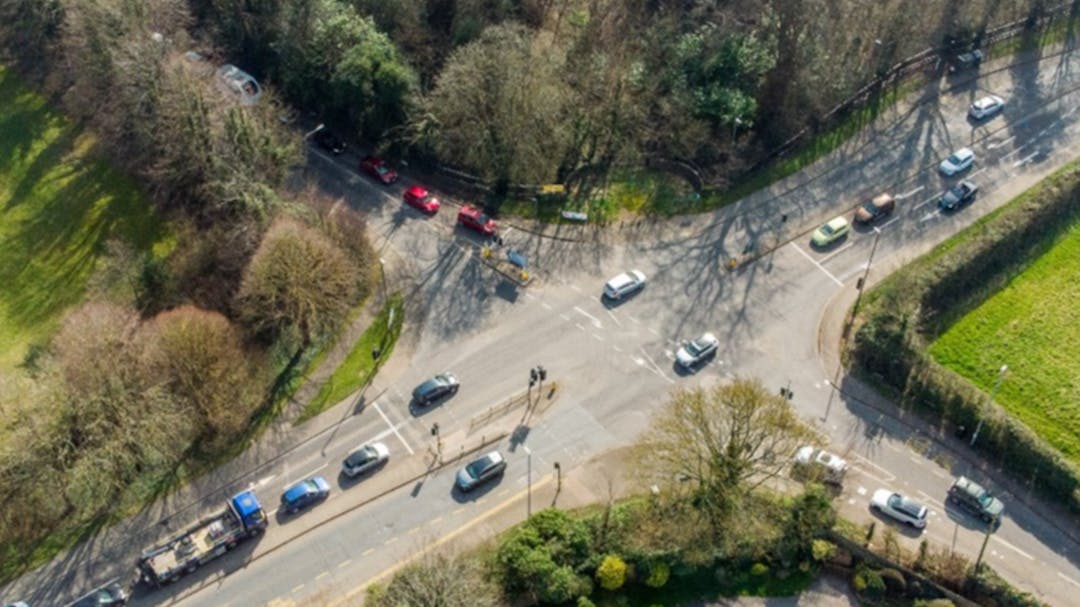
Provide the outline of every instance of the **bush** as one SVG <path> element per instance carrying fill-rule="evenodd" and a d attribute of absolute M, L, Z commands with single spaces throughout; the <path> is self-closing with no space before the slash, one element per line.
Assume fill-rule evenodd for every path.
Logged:
<path fill-rule="evenodd" d="M 952 600 L 941 598 L 937 599 L 927 600 L 918 599 L 913 603 L 913 607 L 956 607 Z"/>
<path fill-rule="evenodd" d="M 576 607 L 596 607 L 594 602 L 587 597 L 582 596 L 577 599 Z"/>
<path fill-rule="evenodd" d="M 509 535 L 498 547 L 495 558 L 496 568 L 507 592 L 514 595 L 526 593 L 545 603 L 564 603 L 589 594 L 592 590 L 591 581 L 578 573 L 587 562 L 592 549 L 591 539 L 584 523 L 559 510 L 547 509 L 536 514 Z"/>
<path fill-rule="evenodd" d="M 653 588 L 660 588 L 664 586 L 670 578 L 671 570 L 670 566 L 664 562 L 659 562 L 652 564 L 649 568 L 649 574 L 645 581 L 646 586 Z"/>
<path fill-rule="evenodd" d="M 836 553 L 836 545 L 826 540 L 820 539 L 815 539 L 812 543 L 811 550 L 814 561 L 821 562 L 828 560 Z"/>
<path fill-rule="evenodd" d="M 1041 602 L 1030 593 L 1019 591 L 1004 580 L 989 566 L 981 565 L 977 571 L 967 579 L 967 594 L 982 604 L 989 602 L 999 607 L 1046 607 L 1045 603 Z M 985 601 L 979 599 L 990 599 Z"/>
<path fill-rule="evenodd" d="M 905 594 L 907 589 L 907 584 L 905 576 L 898 570 L 891 568 L 883 568 L 879 573 L 886 587 L 888 593 L 895 596 L 900 596 Z"/>
<path fill-rule="evenodd" d="M 852 584 L 855 593 L 863 597 L 874 598 L 882 596 L 885 592 L 886 586 L 881 574 L 877 571 L 864 566 L 860 566 L 853 575 Z"/>
<path fill-rule="evenodd" d="M 596 575 L 601 587 L 612 592 L 622 587 L 626 581 L 627 569 L 627 564 L 618 555 L 606 555 L 597 570 Z"/>
<path fill-rule="evenodd" d="M 750 574 L 754 576 L 759 577 L 766 575 L 769 571 L 769 568 L 766 564 L 758 562 L 753 564 L 750 569 Z"/>

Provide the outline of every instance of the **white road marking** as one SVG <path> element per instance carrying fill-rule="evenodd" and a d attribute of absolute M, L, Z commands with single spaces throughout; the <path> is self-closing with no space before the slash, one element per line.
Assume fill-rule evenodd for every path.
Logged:
<path fill-rule="evenodd" d="M 617 352 L 623 352 L 623 349 L 616 345 L 613 345 L 612 348 Z"/>
<path fill-rule="evenodd" d="M 931 197 L 919 203 L 919 204 L 912 208 L 913 212 L 925 205 L 929 203 L 938 199 L 939 198 L 938 194 Z"/>
<path fill-rule="evenodd" d="M 316 583 L 322 579 L 324 579 L 330 575 L 330 573 L 325 571 L 316 576 L 315 579 Z"/>
<path fill-rule="evenodd" d="M 889 483 L 895 480 L 896 476 L 886 469 L 880 466 L 863 456 L 857 453 L 853 453 L 854 457 L 862 463 L 872 467 L 886 476 L 887 478 L 883 479 L 868 473 L 864 468 L 863 472 L 867 474 L 867 475 L 885 483 Z"/>
<path fill-rule="evenodd" d="M 636 324 L 641 324 L 641 321 L 639 320 L 635 317 L 630 315 L 626 315 L 630 320 Z"/>
<path fill-rule="evenodd" d="M 832 252 L 819 260 L 821 264 L 827 263 L 828 261 L 842 252 L 853 247 L 855 242 L 848 242 L 843 246 Z"/>
<path fill-rule="evenodd" d="M 968 174 L 968 179 L 973 178 L 987 170 L 987 167 L 983 167 L 973 172 L 969 175 Z"/>
<path fill-rule="evenodd" d="M 350 564 L 351 564 L 352 560 L 350 559 L 346 559 L 339 563 L 338 568 L 344 568 Z"/>
<path fill-rule="evenodd" d="M 811 257 L 798 246 L 793 243 L 790 245 L 798 252 L 825 274 L 839 286 L 843 286 L 843 283 L 834 276 L 819 263 Z"/>
<path fill-rule="evenodd" d="M 880 233 L 883 230 L 888 226 L 893 223 L 900 218 L 895 216 L 878 226 L 874 229 Z"/>
<path fill-rule="evenodd" d="M 395 425 L 391 423 L 388 418 L 379 406 L 377 402 L 373 402 L 373 406 L 380 416 L 397 437 L 402 444 L 406 448 L 410 455 L 414 455 L 414 451 L 397 429 Z"/>
<path fill-rule="evenodd" d="M 941 214 L 939 209 L 928 213 L 919 219 L 920 223 L 928 221 Z"/>
<path fill-rule="evenodd" d="M 328 466 L 328 462 L 327 462 L 306 473 L 286 484 L 290 486 L 296 483 L 309 478 L 319 471 Z"/>
<path fill-rule="evenodd" d="M 995 535 L 992 537 L 995 541 L 1014 551 L 1020 555 L 1030 560 L 1035 561 L 1034 557 L 1014 545 L 1003 539 Z"/>
<path fill-rule="evenodd" d="M 592 337 L 598 341 L 602 342 L 605 340 L 604 339 L 601 335 L 594 333 L 593 332 Z"/>
<path fill-rule="evenodd" d="M 578 293 L 582 293 L 583 292 L 578 286 L 571 284 L 570 287 L 573 290 Z"/>
<path fill-rule="evenodd" d="M 541 304 L 542 307 L 547 310 L 551 310 L 553 309 L 551 305 L 547 303 L 542 301 Z"/>
<path fill-rule="evenodd" d="M 1013 163 L 1013 168 L 1018 168 L 1023 165 L 1027 163 L 1039 154 L 1038 150 L 1021 159 Z"/>
<path fill-rule="evenodd" d="M 986 145 L 987 149 L 995 149 L 1003 146 L 1007 144 L 1016 138 L 1015 135 L 994 143 Z"/>
<path fill-rule="evenodd" d="M 575 326 L 580 330 L 585 331 L 586 329 L 583 325 L 579 323 L 575 323 Z"/>
<path fill-rule="evenodd" d="M 1057 576 L 1069 583 L 1080 588 L 1080 582 L 1078 582 L 1060 572 L 1056 572 Z"/>
<path fill-rule="evenodd" d="M 622 324 L 621 323 L 610 309 L 605 308 L 605 310 L 612 320 L 617 326 L 621 328 Z"/>
<path fill-rule="evenodd" d="M 580 314 L 584 316 L 590 320 L 595 328 L 600 329 L 604 329 L 601 321 L 587 312 L 581 309 L 580 307 L 574 306 L 574 310 Z"/>
<path fill-rule="evenodd" d="M 645 358 L 651 366 L 651 368 L 656 374 L 670 383 L 676 383 L 666 375 L 652 358 L 643 348 L 639 348 L 641 352 Z"/>
<path fill-rule="evenodd" d="M 648 328 L 649 332 L 657 336 L 660 336 L 660 333 L 654 328 L 650 328 L 652 327 Z"/>
<path fill-rule="evenodd" d="M 919 187 L 903 194 L 894 197 L 899 200 L 905 199 L 925 189 L 925 186 L 919 186 Z"/>
<path fill-rule="evenodd" d="M 526 298 L 530 299 L 531 300 L 536 300 L 537 298 L 536 296 L 530 293 L 526 292 L 525 294 Z"/>
<path fill-rule="evenodd" d="M 255 483 L 259 486 L 263 486 L 270 482 L 270 481 L 278 475 L 272 474 L 261 478 Z"/>
<path fill-rule="evenodd" d="M 568 315 L 561 313 L 558 315 L 565 321 L 570 321 L 570 317 Z"/>

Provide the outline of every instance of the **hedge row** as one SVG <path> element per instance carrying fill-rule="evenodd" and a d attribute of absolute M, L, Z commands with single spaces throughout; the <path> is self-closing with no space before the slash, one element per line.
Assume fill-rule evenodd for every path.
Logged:
<path fill-rule="evenodd" d="M 936 363 L 925 350 L 950 324 L 974 309 L 1063 237 L 1071 226 L 1080 220 L 1080 162 L 1074 162 L 895 274 L 867 294 L 857 322 L 859 326 L 849 352 L 853 370 L 898 395 L 901 406 L 941 420 L 956 429 L 975 427 L 988 397 L 962 377 Z M 1048 498 L 1061 502 L 1072 512 L 1080 515 L 1080 470 L 1027 427 L 997 406 L 987 415 L 976 447 L 984 456 Z"/>

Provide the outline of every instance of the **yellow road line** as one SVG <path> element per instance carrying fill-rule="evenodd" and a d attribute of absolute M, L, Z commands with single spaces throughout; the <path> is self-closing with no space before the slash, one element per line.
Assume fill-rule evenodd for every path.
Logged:
<path fill-rule="evenodd" d="M 409 556 L 356 586 L 343 597 L 334 602 L 329 603 L 330 607 L 339 607 L 366 590 L 368 586 L 389 576 L 405 565 L 420 556 L 454 539 L 472 528 L 504 510 L 521 498 L 525 497 L 529 489 L 525 489 L 461 526 L 449 534 L 439 539 L 416 553 Z M 537 490 L 552 481 L 551 477 L 546 477 L 540 481 L 533 483 L 532 490 Z"/>

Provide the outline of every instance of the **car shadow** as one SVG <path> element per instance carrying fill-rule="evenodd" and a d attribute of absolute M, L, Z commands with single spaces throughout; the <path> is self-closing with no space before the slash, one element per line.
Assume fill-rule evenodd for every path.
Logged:
<path fill-rule="evenodd" d="M 850 233 L 847 233 L 826 245 L 820 246 L 815 244 L 811 241 L 809 247 L 816 252 L 825 252 L 830 251 L 838 247 L 849 239 Z"/>
<path fill-rule="evenodd" d="M 453 395 L 448 394 L 426 404 L 421 405 L 414 400 L 410 401 L 408 406 L 410 414 L 414 417 L 422 417 L 444 406 L 450 399 Z"/>
<path fill-rule="evenodd" d="M 977 516 L 970 514 L 961 508 L 951 505 L 947 499 L 944 503 L 943 515 L 949 520 L 965 528 L 984 533 L 991 524 L 984 521 Z M 995 532 L 1000 526 L 1000 521 L 998 525 L 991 529 Z"/>
<path fill-rule="evenodd" d="M 370 469 L 354 476 L 349 476 L 343 471 L 339 471 L 338 478 L 338 485 L 340 489 L 345 490 L 349 489 L 361 483 L 385 467 L 389 462 L 389 460 L 382 462 Z"/>
<path fill-rule="evenodd" d="M 450 492 L 451 497 L 457 502 L 462 504 L 471 502 L 475 502 L 482 498 L 500 486 L 504 478 L 504 474 L 500 474 L 499 476 L 484 483 L 467 492 L 463 491 L 457 486 L 456 481 L 452 486 Z"/>
<path fill-rule="evenodd" d="M 912 526 L 896 520 L 873 508 L 867 508 L 874 518 L 879 522 L 898 533 L 906 537 L 913 538 L 918 538 L 923 535 L 925 529 L 919 529 Z"/>
<path fill-rule="evenodd" d="M 610 310 L 616 309 L 621 306 L 626 302 L 637 297 L 645 289 L 641 289 L 617 299 L 612 299 L 602 294 L 599 298 L 601 305 Z"/>

